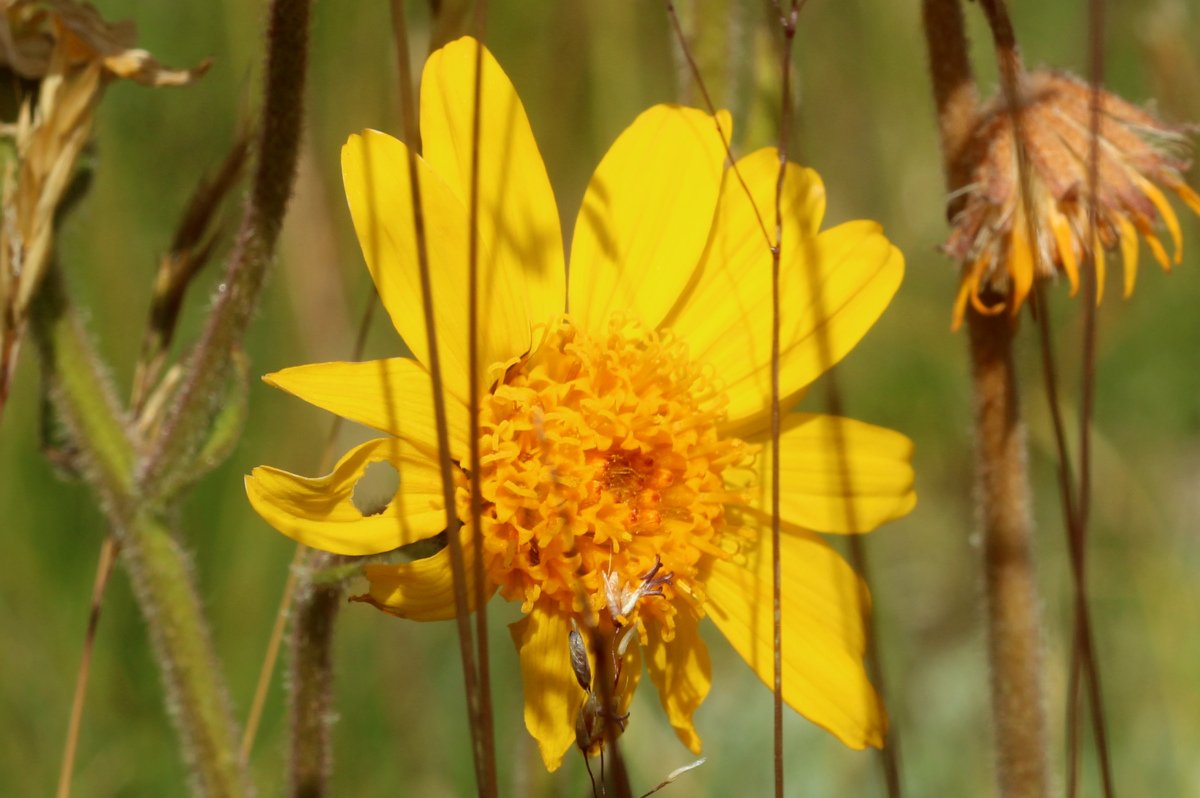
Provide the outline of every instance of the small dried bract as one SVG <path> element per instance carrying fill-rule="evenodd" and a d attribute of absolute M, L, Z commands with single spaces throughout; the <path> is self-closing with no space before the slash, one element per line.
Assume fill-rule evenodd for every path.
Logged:
<path fill-rule="evenodd" d="M 962 277 L 954 308 L 954 329 L 959 328 L 968 305 L 981 314 L 1017 313 L 1037 280 L 1065 274 L 1073 296 L 1079 288 L 1079 265 L 1094 258 L 1098 302 L 1103 292 L 1106 250 L 1119 250 L 1124 260 L 1124 294 L 1130 296 L 1136 277 L 1140 235 L 1165 271 L 1182 261 L 1182 236 L 1178 219 L 1161 189 L 1173 190 L 1193 212 L 1200 214 L 1200 198 L 1181 177 L 1190 166 L 1190 149 L 1185 129 L 1168 126 L 1153 115 L 1108 92 L 1100 91 L 1100 105 L 1095 234 L 1089 222 L 1089 171 L 1092 91 L 1089 85 L 1063 72 L 1037 71 L 1025 76 L 1017 124 L 1030 168 L 1028 203 L 1022 200 L 1014 124 L 1003 94 L 980 109 L 971 139 L 960 158 L 961 172 L 972 174 L 972 181 L 950 204 L 954 228 L 944 249 L 962 264 Z M 1155 230 L 1164 226 L 1172 241 L 1170 255 Z M 1032 225 L 1026 220 L 1026 208 L 1033 211 Z"/>

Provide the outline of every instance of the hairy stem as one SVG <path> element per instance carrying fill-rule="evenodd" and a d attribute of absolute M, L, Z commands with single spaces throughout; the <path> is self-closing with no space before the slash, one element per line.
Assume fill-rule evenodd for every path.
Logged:
<path fill-rule="evenodd" d="M 344 558 L 318 552 L 312 556 L 299 576 L 290 641 L 289 676 L 289 712 L 291 729 L 289 760 L 289 794 L 295 798 L 316 798 L 327 794 L 332 765 L 331 730 L 334 719 L 332 649 L 335 622 L 342 599 L 343 590 L 341 582 L 316 585 L 310 580 L 313 574 L 337 564 Z"/>
<path fill-rule="evenodd" d="M 1006 315 L 991 316 L 968 314 L 972 377 L 974 385 L 977 462 L 977 498 L 984 539 L 984 569 L 994 730 L 1000 795 L 1004 798 L 1044 798 L 1047 794 L 1046 734 L 1042 685 L 1042 640 L 1032 546 L 1032 528 L 1024 430 L 1020 420 L 1012 352 L 1014 320 Z"/>
<path fill-rule="evenodd" d="M 82 475 L 106 509 L 112 511 L 127 506 L 135 492 L 133 473 L 136 451 L 133 429 L 113 390 L 108 372 L 87 333 L 79 316 L 70 303 L 58 269 L 51 265 L 32 303 L 32 324 L 48 389 L 60 420 L 68 427 L 73 443 L 78 446 Z"/>
<path fill-rule="evenodd" d="M 936 104 L 939 134 L 948 189 L 953 193 L 970 181 L 969 164 L 963 163 L 962 156 L 970 137 L 978 102 L 977 92 L 970 64 L 962 10 L 960 0 L 922 0 L 922 14 L 932 87 Z"/>
<path fill-rule="evenodd" d="M 303 97 L 307 63 L 308 32 L 311 0 L 273 0 L 268 16 L 265 92 L 253 182 L 232 254 L 201 337 L 186 366 L 183 383 L 150 452 L 138 471 L 147 494 L 155 495 L 170 487 L 200 442 L 229 374 L 229 355 L 240 342 L 254 312 L 292 190 L 302 129 Z"/>
<path fill-rule="evenodd" d="M 224 798 L 253 795 L 254 791 L 237 749 L 238 736 L 226 687 L 221 677 L 210 634 L 193 581 L 190 559 L 164 521 L 153 513 L 144 510 L 116 530 L 124 564 L 129 571 L 136 597 L 148 624 L 150 636 L 161 667 L 169 712 L 180 734 L 196 794 Z"/>

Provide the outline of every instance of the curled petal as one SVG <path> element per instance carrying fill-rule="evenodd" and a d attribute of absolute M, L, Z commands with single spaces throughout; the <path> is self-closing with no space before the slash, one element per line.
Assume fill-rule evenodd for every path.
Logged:
<path fill-rule="evenodd" d="M 353 449 L 340 459 L 328 476 L 307 479 L 266 465 L 256 468 L 245 479 L 245 488 L 251 504 L 258 514 L 278 531 L 304 545 L 338 554 L 363 555 L 385 552 L 432 536 L 445 529 L 445 517 L 439 468 L 433 460 L 416 448 L 396 438 L 375 439 Z M 383 507 L 367 515 L 354 501 L 356 487 L 370 464 L 387 461 L 398 471 L 400 480 L 399 487 Z"/>

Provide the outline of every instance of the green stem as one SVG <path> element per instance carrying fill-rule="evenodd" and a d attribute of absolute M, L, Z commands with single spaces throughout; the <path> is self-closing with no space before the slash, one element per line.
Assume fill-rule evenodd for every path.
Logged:
<path fill-rule="evenodd" d="M 203 612 L 194 588 L 188 558 L 163 522 L 142 499 L 132 476 L 137 444 L 112 391 L 107 374 L 69 299 L 57 270 L 51 268 L 34 303 L 33 327 L 56 411 L 71 432 L 83 466 L 82 475 L 101 500 L 119 544 L 162 669 L 169 711 L 180 735 L 196 794 L 223 798 L 252 795 L 254 790 L 237 754 L 235 725 Z"/>
<path fill-rule="evenodd" d="M 106 509 L 112 510 L 125 504 L 135 491 L 132 475 L 136 452 L 132 425 L 129 424 L 112 388 L 111 380 L 92 344 L 77 313 L 71 308 L 58 270 L 52 264 L 32 304 L 32 325 L 50 395 L 61 420 L 69 429 L 73 440 L 79 447 L 83 476 L 100 497 Z"/>
<path fill-rule="evenodd" d="M 144 510 L 117 532 L 136 597 L 144 613 L 162 672 L 168 709 L 181 737 L 196 795 L 229 798 L 254 795 L 253 787 L 238 751 L 238 732 L 198 595 L 194 589 L 190 559 L 161 518 Z"/>

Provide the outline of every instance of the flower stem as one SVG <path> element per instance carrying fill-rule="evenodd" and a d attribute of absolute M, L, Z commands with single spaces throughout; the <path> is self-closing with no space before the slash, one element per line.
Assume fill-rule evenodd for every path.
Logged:
<path fill-rule="evenodd" d="M 236 726 L 197 593 L 194 589 L 190 559 L 162 518 L 143 510 L 117 533 L 124 563 L 130 574 L 135 594 L 149 627 L 151 639 L 159 659 L 170 714 L 179 731 L 196 794 L 225 798 L 253 795 L 254 791 L 238 752 Z"/>
<path fill-rule="evenodd" d="M 993 316 L 968 313 L 969 347 L 974 388 L 977 461 L 977 498 L 984 537 L 984 569 L 988 624 L 994 735 L 1001 798 L 1043 798 L 1047 793 L 1046 729 L 1041 682 L 1041 634 L 1032 549 L 1032 530 L 1024 432 L 1020 420 L 1012 347 L 1016 321 L 1008 314 Z M 977 101 L 960 0 L 923 0 L 923 24 L 935 97 L 947 189 L 952 195 L 970 180 L 970 166 L 961 156 L 969 137 Z"/>
<path fill-rule="evenodd" d="M 1015 321 L 1006 314 L 990 316 L 968 314 L 972 377 L 974 385 L 977 462 L 977 496 L 984 537 L 984 566 L 995 743 L 1000 794 L 1004 798 L 1042 798 L 1047 795 L 1046 731 L 1041 680 L 1042 646 L 1033 554 L 1025 435 L 1020 419 L 1012 352 Z"/>
<path fill-rule="evenodd" d="M 52 263 L 32 303 L 32 324 L 50 397 L 61 421 L 67 426 L 73 442 L 79 447 L 81 473 L 107 510 L 112 511 L 126 504 L 134 492 L 133 471 L 136 455 L 134 431 L 116 397 L 108 373 L 85 330 L 82 322 L 70 304 L 58 269 Z"/>
<path fill-rule="evenodd" d="M 79 448 L 81 472 L 107 514 L 133 584 L 136 597 L 146 619 L 163 674 L 169 712 L 180 734 L 196 794 L 234 798 L 254 794 L 247 773 L 239 764 L 228 697 L 213 654 L 211 638 L 193 585 L 189 560 L 159 516 L 144 499 L 133 476 L 137 443 L 112 390 L 104 367 L 67 296 L 57 269 L 50 269 L 33 304 L 33 327 L 56 411 Z"/>
<path fill-rule="evenodd" d="M 342 583 L 315 585 L 311 579 L 312 575 L 336 564 L 343 558 L 316 552 L 303 567 L 298 582 L 290 642 L 289 675 L 289 712 L 291 729 L 289 763 L 289 794 L 298 798 L 317 798 L 326 794 L 332 767 L 332 754 L 330 732 L 333 721 L 333 690 L 332 645 L 335 623 L 343 592 Z"/>
<path fill-rule="evenodd" d="M 311 0 L 273 0 L 268 15 L 267 41 L 268 49 L 261 127 L 257 147 L 257 163 L 236 241 L 210 315 L 192 356 L 187 360 L 182 386 L 148 454 L 138 471 L 146 494 L 155 496 L 170 490 L 186 468 L 211 419 L 214 397 L 225 387 L 229 373 L 230 353 L 239 345 L 254 312 L 292 190 L 302 128 L 303 103 Z"/>

